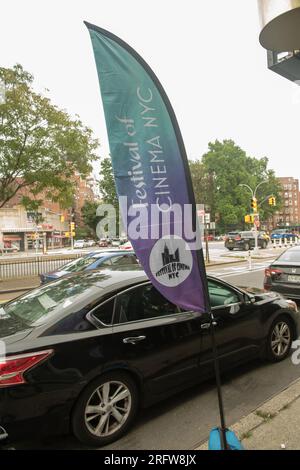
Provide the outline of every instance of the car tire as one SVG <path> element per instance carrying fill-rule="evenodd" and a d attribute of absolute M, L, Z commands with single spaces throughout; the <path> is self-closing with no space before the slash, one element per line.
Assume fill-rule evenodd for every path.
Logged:
<path fill-rule="evenodd" d="M 233 248 L 228 248 L 229 251 L 233 251 Z"/>
<path fill-rule="evenodd" d="M 267 359 L 271 362 L 279 362 L 283 360 L 288 356 L 290 352 L 293 339 L 293 333 L 292 322 L 285 316 L 280 316 L 273 322 L 268 334 L 267 343 Z M 279 336 L 285 340 L 283 341 L 279 341 Z"/>
<path fill-rule="evenodd" d="M 262 249 L 266 249 L 267 247 L 267 243 L 265 240 L 262 244 Z"/>
<path fill-rule="evenodd" d="M 249 243 L 245 243 L 244 245 L 244 249 L 245 251 L 249 251 L 250 247 Z"/>
<path fill-rule="evenodd" d="M 112 372 L 99 377 L 88 385 L 82 392 L 77 401 L 73 410 L 71 420 L 73 432 L 79 441 L 89 446 L 98 447 L 114 442 L 126 433 L 134 418 L 138 408 L 139 396 L 137 386 L 133 379 L 128 374 L 121 372 Z M 114 403 L 110 403 L 116 393 L 121 396 L 122 391 L 124 396 Z M 95 411 L 90 411 L 93 406 Z M 101 431 L 98 426 L 101 426 Z"/>

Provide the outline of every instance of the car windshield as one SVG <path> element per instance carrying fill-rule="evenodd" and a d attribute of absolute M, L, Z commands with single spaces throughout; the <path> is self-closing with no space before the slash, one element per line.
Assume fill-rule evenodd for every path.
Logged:
<path fill-rule="evenodd" d="M 252 237 L 254 236 L 253 232 L 249 232 L 251 231 L 247 232 L 241 232 L 241 236 L 244 237 Z"/>
<path fill-rule="evenodd" d="M 21 322 L 28 327 L 38 326 L 48 321 L 49 317 L 55 316 L 57 314 L 63 314 L 63 315 L 77 311 L 82 307 L 93 301 L 101 295 L 101 289 L 93 284 L 90 278 L 85 278 L 78 282 L 77 279 L 72 277 L 63 279 L 34 290 L 13 301 L 10 302 L 0 308 L 0 336 L 2 336 L 2 320 L 4 332 L 8 322 L 14 323 Z"/>
<path fill-rule="evenodd" d="M 79 272 L 83 270 L 90 265 L 95 262 L 95 260 L 100 258 L 101 257 L 96 257 L 90 256 L 88 257 L 84 257 L 71 261 L 73 262 L 68 263 L 60 268 L 59 269 L 58 271 L 77 272 Z"/>
<path fill-rule="evenodd" d="M 300 250 L 288 250 L 282 254 L 278 259 L 277 257 L 276 263 L 277 261 L 288 262 L 300 262 Z"/>

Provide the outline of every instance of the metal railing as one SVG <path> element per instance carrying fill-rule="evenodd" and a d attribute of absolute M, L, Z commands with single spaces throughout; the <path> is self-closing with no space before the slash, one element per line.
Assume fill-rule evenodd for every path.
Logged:
<path fill-rule="evenodd" d="M 83 255 L 79 253 L 75 253 L 67 256 L 60 257 L 54 256 L 49 257 L 43 256 L 37 256 L 33 258 L 20 259 L 4 260 L 0 260 L 0 279 L 4 280 L 9 279 L 30 277 L 53 271 L 57 269 L 67 263 L 73 259 L 78 258 Z"/>

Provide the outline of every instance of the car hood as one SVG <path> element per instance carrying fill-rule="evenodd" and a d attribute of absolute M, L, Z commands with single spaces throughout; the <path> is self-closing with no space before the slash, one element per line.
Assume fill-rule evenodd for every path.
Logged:
<path fill-rule="evenodd" d="M 272 291 L 268 291 L 260 288 L 252 287 L 239 286 L 239 288 L 246 292 L 251 294 L 260 299 L 271 299 L 282 298 L 284 297 L 280 294 L 276 292 Z"/>

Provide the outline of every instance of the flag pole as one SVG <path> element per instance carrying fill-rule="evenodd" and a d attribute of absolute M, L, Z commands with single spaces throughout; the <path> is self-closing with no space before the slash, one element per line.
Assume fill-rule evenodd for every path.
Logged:
<path fill-rule="evenodd" d="M 209 294 L 208 285 L 207 281 L 203 283 L 204 287 L 205 301 L 207 310 L 210 320 L 210 332 L 212 348 L 215 375 L 217 391 L 218 403 L 220 422 L 220 432 L 221 446 L 222 450 L 228 450 L 229 448 L 227 443 L 226 434 L 226 427 L 225 414 L 224 410 L 222 389 L 221 378 L 217 345 L 215 331 L 216 322 L 212 311 Z M 202 272 L 202 278 L 207 280 L 206 274 L 203 251 L 198 249 L 197 254 L 200 272 Z M 195 217 L 194 219 L 194 223 L 197 224 Z M 194 214 L 197 213 L 195 209 Z"/>
<path fill-rule="evenodd" d="M 214 361 L 214 366 L 216 382 L 218 399 L 219 411 L 221 428 L 220 430 L 220 434 L 222 450 L 228 450 L 226 435 L 226 428 L 224 408 L 223 402 L 222 389 L 219 361 L 216 341 L 215 330 L 216 323 L 213 314 L 210 310 L 210 323 L 211 339 Z"/>

